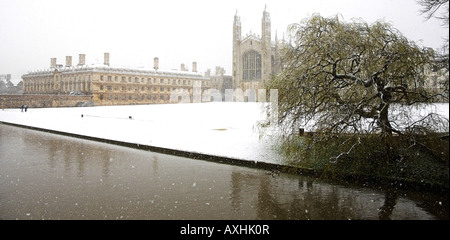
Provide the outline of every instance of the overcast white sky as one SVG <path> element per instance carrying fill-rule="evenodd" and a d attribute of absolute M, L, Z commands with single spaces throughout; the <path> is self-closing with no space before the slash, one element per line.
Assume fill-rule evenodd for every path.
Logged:
<path fill-rule="evenodd" d="M 11 73 L 15 83 L 20 82 L 21 75 L 33 70 L 49 68 L 51 58 L 56 57 L 59 64 L 65 64 L 65 56 L 72 56 L 74 65 L 78 64 L 78 54 L 82 53 L 86 54 L 86 64 L 103 63 L 103 52 L 110 52 L 110 65 L 152 68 L 154 57 L 159 57 L 161 69 L 179 69 L 181 62 L 190 68 L 193 61 L 197 62 L 199 72 L 203 72 L 210 68 L 214 71 L 215 66 L 223 66 L 230 75 L 232 62 L 232 30 L 233 18 L 237 10 L 241 19 L 243 36 L 250 31 L 261 35 L 261 23 L 262 13 L 266 5 L 272 21 L 272 39 L 274 40 L 276 30 L 280 39 L 289 24 L 297 22 L 317 12 L 326 17 L 341 14 L 346 21 L 356 17 L 370 23 L 380 19 L 391 23 L 407 37 L 427 47 L 438 48 L 442 45 L 444 37 L 448 36 L 448 28 L 442 27 L 440 22 L 434 19 L 427 21 L 419 13 L 420 7 L 415 0 L 224 0 L 220 1 L 214 0 L 77 0 L 0 0 L 0 74 Z"/>

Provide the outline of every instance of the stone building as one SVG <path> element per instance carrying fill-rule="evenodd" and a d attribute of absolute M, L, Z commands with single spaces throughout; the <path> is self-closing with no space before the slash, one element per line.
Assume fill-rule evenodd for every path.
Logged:
<path fill-rule="evenodd" d="M 77 65 L 72 65 L 72 56 L 67 56 L 65 66 L 57 63 L 56 58 L 51 58 L 49 69 L 30 72 L 22 76 L 23 82 L 23 94 L 30 94 L 76 95 L 92 95 L 94 105 L 118 105 L 141 104 L 170 103 L 170 95 L 175 92 L 188 92 L 192 96 L 194 88 L 194 82 L 200 82 L 203 89 L 211 86 L 209 78 L 205 78 L 202 74 L 197 73 L 197 65 L 194 61 L 192 65 L 192 72 L 188 72 L 183 63 L 181 71 L 165 71 L 159 70 L 159 58 L 154 58 L 154 69 L 130 68 L 126 68 L 110 66 L 110 57 L 109 53 L 104 53 L 104 64 L 99 64 L 87 65 L 85 61 L 85 54 L 79 54 L 79 61 Z"/>
<path fill-rule="evenodd" d="M 233 88 L 240 88 L 244 91 L 248 89 L 263 89 L 267 81 L 271 79 L 273 75 L 281 71 L 279 49 L 277 36 L 275 36 L 275 42 L 272 42 L 271 37 L 271 22 L 270 15 L 264 8 L 261 24 L 261 37 L 251 33 L 242 38 L 241 33 L 241 22 L 237 12 L 234 17 L 233 28 L 233 62 L 232 66 Z"/>
<path fill-rule="evenodd" d="M 210 71 L 203 75 L 197 72 L 197 62 L 192 63 L 192 69 L 189 73 L 186 65 L 182 64 L 179 71 L 164 71 L 159 69 L 159 59 L 155 57 L 153 69 L 115 67 L 110 65 L 110 54 L 105 52 L 103 64 L 86 64 L 86 54 L 79 54 L 77 65 L 73 64 L 71 56 L 66 56 L 65 65 L 57 63 L 57 58 L 50 58 L 50 68 L 43 70 L 32 71 L 22 76 L 23 82 L 23 94 L 71 95 L 87 95 L 92 96 L 92 102 L 96 105 L 118 105 L 141 104 L 169 103 L 171 94 L 180 92 L 189 93 L 192 102 L 197 102 L 194 97 L 196 89 L 202 92 L 207 89 L 214 89 L 222 95 L 222 101 L 226 89 L 240 89 L 244 91 L 248 89 L 263 89 L 266 83 L 272 76 L 280 71 L 280 60 L 278 40 L 275 35 L 275 42 L 271 42 L 271 22 L 269 13 L 264 9 L 262 19 L 262 37 L 251 33 L 242 38 L 240 17 L 235 13 L 233 27 L 233 54 L 232 75 L 226 75 L 224 69 L 220 67 L 216 67 L 215 75 L 211 75 Z"/>
<path fill-rule="evenodd" d="M 448 64 L 446 68 L 442 66 L 438 63 L 435 63 L 424 68 L 423 70 L 426 77 L 425 77 L 423 86 L 428 90 L 440 95 L 440 98 L 438 98 L 438 101 L 443 102 L 449 102 L 449 75 Z"/>
<path fill-rule="evenodd" d="M 211 75 L 211 71 L 209 68 L 205 74 L 205 78 L 206 77 L 210 79 L 210 84 L 211 88 L 217 89 L 220 93 L 222 98 L 222 101 L 225 101 L 225 90 L 228 89 L 233 89 L 233 87 L 232 76 L 230 75 L 225 74 L 225 69 L 219 66 L 216 66 L 215 73 Z"/>

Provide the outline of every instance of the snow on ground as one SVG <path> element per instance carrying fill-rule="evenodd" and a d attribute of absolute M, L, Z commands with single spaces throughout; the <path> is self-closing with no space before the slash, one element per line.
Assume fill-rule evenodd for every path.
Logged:
<path fill-rule="evenodd" d="M 276 154 L 272 150 L 267 138 L 260 139 L 256 126 L 257 122 L 265 119 L 264 104 L 260 103 L 215 102 L 212 103 L 172 104 L 150 105 L 108 106 L 69 108 L 47 108 L 37 109 L 29 108 L 26 113 L 18 109 L 6 109 L 0 112 L 0 121 L 76 134 L 126 142 L 207 154 L 254 161 L 277 162 Z"/>
<path fill-rule="evenodd" d="M 26 113 L 18 109 L 8 109 L 0 110 L 0 121 L 99 138 L 179 150 L 254 161 L 260 161 L 274 163 L 279 163 L 279 158 L 273 149 L 270 138 L 261 138 L 256 124 L 266 119 L 264 103 L 224 102 L 207 103 L 144 105 L 114 106 L 83 107 L 75 108 L 45 108 L 37 109 L 29 108 Z M 412 110 L 424 114 L 435 112 L 449 119 L 449 105 L 446 103 L 417 108 Z"/>

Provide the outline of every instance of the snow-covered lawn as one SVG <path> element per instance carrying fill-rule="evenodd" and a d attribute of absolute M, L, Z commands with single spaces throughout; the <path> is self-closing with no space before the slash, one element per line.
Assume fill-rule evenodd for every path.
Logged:
<path fill-rule="evenodd" d="M 152 105 L 108 106 L 69 108 L 47 108 L 37 109 L 29 108 L 26 113 L 18 109 L 8 109 L 0 110 L 0 121 L 41 128 L 94 137 L 166 148 L 207 154 L 255 161 L 276 162 L 277 158 L 266 138 L 261 139 L 255 124 L 260 121 L 265 119 L 264 104 L 260 103 L 224 102 L 215 102 L 211 103 L 172 104 Z"/>
<path fill-rule="evenodd" d="M 211 103 L 196 103 L 149 105 L 109 106 L 70 108 L 52 108 L 30 109 L 25 113 L 18 109 L 8 109 L 0 110 L 0 121 L 93 137 L 165 148 L 247 160 L 277 163 L 279 159 L 273 149 L 270 138 L 261 138 L 256 124 L 260 121 L 266 121 L 265 104 L 252 102 L 213 102 Z M 449 104 L 434 104 L 412 109 L 420 114 L 426 114 L 430 112 L 437 113 L 449 119 Z"/>

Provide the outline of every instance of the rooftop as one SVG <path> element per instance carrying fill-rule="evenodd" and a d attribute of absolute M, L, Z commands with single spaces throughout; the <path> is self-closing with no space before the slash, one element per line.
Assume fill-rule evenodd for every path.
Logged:
<path fill-rule="evenodd" d="M 157 70 L 145 68 L 132 67 L 122 66 L 110 66 L 102 64 L 93 64 L 89 65 L 85 65 L 67 66 L 57 65 L 57 67 L 52 67 L 50 68 L 31 71 L 21 77 L 27 77 L 47 75 L 52 75 L 56 71 L 65 74 L 73 73 L 78 72 L 97 72 L 129 74 L 141 75 L 160 76 L 174 76 L 192 78 L 204 78 L 203 74 L 196 72 L 192 72 L 177 70 Z"/>

